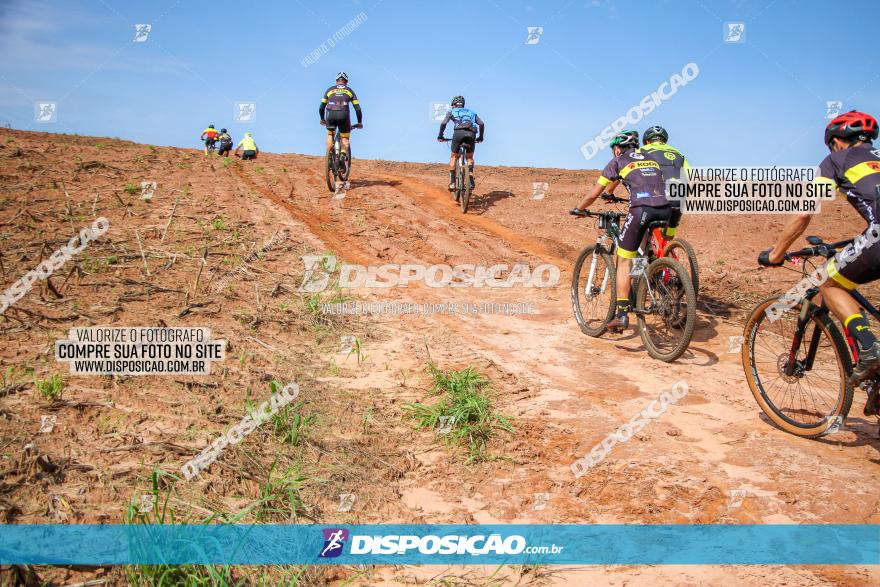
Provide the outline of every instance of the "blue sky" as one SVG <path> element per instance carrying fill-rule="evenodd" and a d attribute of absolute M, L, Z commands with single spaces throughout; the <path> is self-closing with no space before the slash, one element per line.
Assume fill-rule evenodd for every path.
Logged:
<path fill-rule="evenodd" d="M 821 139 L 827 100 L 880 115 L 880 71 L 873 59 L 872 25 L 878 14 L 875 0 L 830 3 L 787 0 L 645 0 L 638 2 L 603 0 L 552 1 L 482 0 L 443 3 L 408 0 L 359 0 L 259 2 L 74 0 L 65 2 L 0 0 L 0 123 L 19 128 L 118 137 L 151 144 L 199 147 L 198 136 L 207 123 L 228 127 L 236 140 L 248 129 L 265 151 L 321 154 L 323 133 L 318 124 L 318 102 L 338 70 L 346 70 L 364 108 L 366 128 L 353 136 L 355 156 L 387 160 L 442 161 L 449 147 L 435 142 L 438 124 L 430 118 L 431 105 L 461 93 L 487 123 L 487 140 L 478 149 L 477 163 L 547 167 L 600 168 L 608 160 L 607 148 L 588 162 L 579 147 L 690 62 L 698 64 L 701 73 L 637 125 L 663 124 L 671 133 L 670 143 L 684 151 L 695 165 L 815 165 L 826 153 Z M 367 19 L 307 68 L 301 64 L 305 57 L 361 12 Z M 829 32 L 829 24 L 845 16 L 848 28 L 865 21 L 864 41 Z M 34 102 L 57 101 L 57 121 L 48 125 L 35 122 Z M 233 121 L 234 102 L 256 102 L 256 121 L 245 125 Z M 745 22 L 745 42 L 724 44 L 724 22 Z M 146 42 L 134 43 L 135 23 L 153 25 Z M 538 44 L 525 44 L 528 26 L 544 27 Z"/>

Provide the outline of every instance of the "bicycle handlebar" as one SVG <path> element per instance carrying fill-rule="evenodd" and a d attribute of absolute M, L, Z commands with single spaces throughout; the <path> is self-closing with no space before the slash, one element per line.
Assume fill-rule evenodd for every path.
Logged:
<path fill-rule="evenodd" d="M 844 240 L 833 243 L 824 243 L 794 251 L 786 252 L 785 259 L 790 261 L 795 257 L 807 258 L 806 257 L 822 256 L 829 258 L 835 254 L 839 249 L 853 243 L 854 238 Z"/>
<path fill-rule="evenodd" d="M 612 193 L 603 193 L 601 196 L 603 200 L 610 202 L 617 203 L 628 203 L 630 202 L 629 198 L 622 198 L 617 196 Z"/>

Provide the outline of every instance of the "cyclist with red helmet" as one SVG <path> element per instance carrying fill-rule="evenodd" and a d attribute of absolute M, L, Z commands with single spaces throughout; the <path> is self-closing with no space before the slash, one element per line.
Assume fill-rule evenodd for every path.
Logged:
<path fill-rule="evenodd" d="M 625 130 L 615 135 L 610 144 L 614 157 L 603 170 L 594 189 L 571 214 L 585 210 L 598 199 L 610 184 L 619 181 L 623 183 L 630 195 L 629 211 L 623 227 L 618 248 L 616 317 L 608 324 L 609 330 L 621 332 L 629 326 L 628 314 L 630 310 L 630 275 L 631 265 L 650 223 L 656 221 L 667 221 L 671 225 L 677 225 L 673 218 L 673 209 L 665 195 L 665 184 L 660 164 L 649 154 L 639 149 L 639 133 L 634 130 Z"/>
<path fill-rule="evenodd" d="M 850 203 L 869 225 L 863 236 L 880 229 L 880 149 L 873 148 L 872 141 L 878 139 L 878 124 L 875 118 L 863 112 L 851 111 L 833 119 L 825 128 L 825 142 L 831 153 L 819 165 L 820 176 L 815 181 L 831 184 L 844 193 Z M 852 244 L 827 262 L 826 268 L 829 278 L 820 287 L 821 297 L 859 346 L 859 359 L 850 380 L 856 386 L 880 371 L 880 343 L 870 331 L 868 322 L 857 303 L 848 292 L 860 285 L 880 279 L 880 242 L 873 238 L 867 241 L 873 243 L 859 253 Z M 812 217 L 811 213 L 794 217 L 785 228 L 775 247 L 759 254 L 759 264 L 767 266 L 781 266 L 786 252 L 805 230 Z"/>

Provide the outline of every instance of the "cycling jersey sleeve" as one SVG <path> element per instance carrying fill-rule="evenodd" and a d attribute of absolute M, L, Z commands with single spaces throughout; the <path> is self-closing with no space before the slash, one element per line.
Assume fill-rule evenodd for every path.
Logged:
<path fill-rule="evenodd" d="M 439 133 L 437 138 L 442 138 L 444 135 L 446 126 L 452 119 L 452 114 L 449 110 L 440 125 Z"/>
<path fill-rule="evenodd" d="M 815 178 L 814 183 L 831 183 L 835 188 L 839 185 L 838 178 L 839 174 L 838 167 L 832 155 L 828 155 L 819 165 L 819 175 Z"/>
<path fill-rule="evenodd" d="M 621 179 L 619 173 L 619 166 L 618 159 L 615 157 L 606 165 L 597 181 L 598 185 L 606 186 L 617 180 Z"/>

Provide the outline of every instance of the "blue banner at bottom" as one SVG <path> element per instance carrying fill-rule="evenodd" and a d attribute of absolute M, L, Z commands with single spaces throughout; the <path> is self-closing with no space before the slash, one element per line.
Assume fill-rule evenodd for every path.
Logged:
<path fill-rule="evenodd" d="M 0 525 L 0 564 L 100 565 L 113 564 L 246 564 L 250 565 L 357 564 L 625 564 L 880 564 L 880 525 L 337 525 Z"/>

